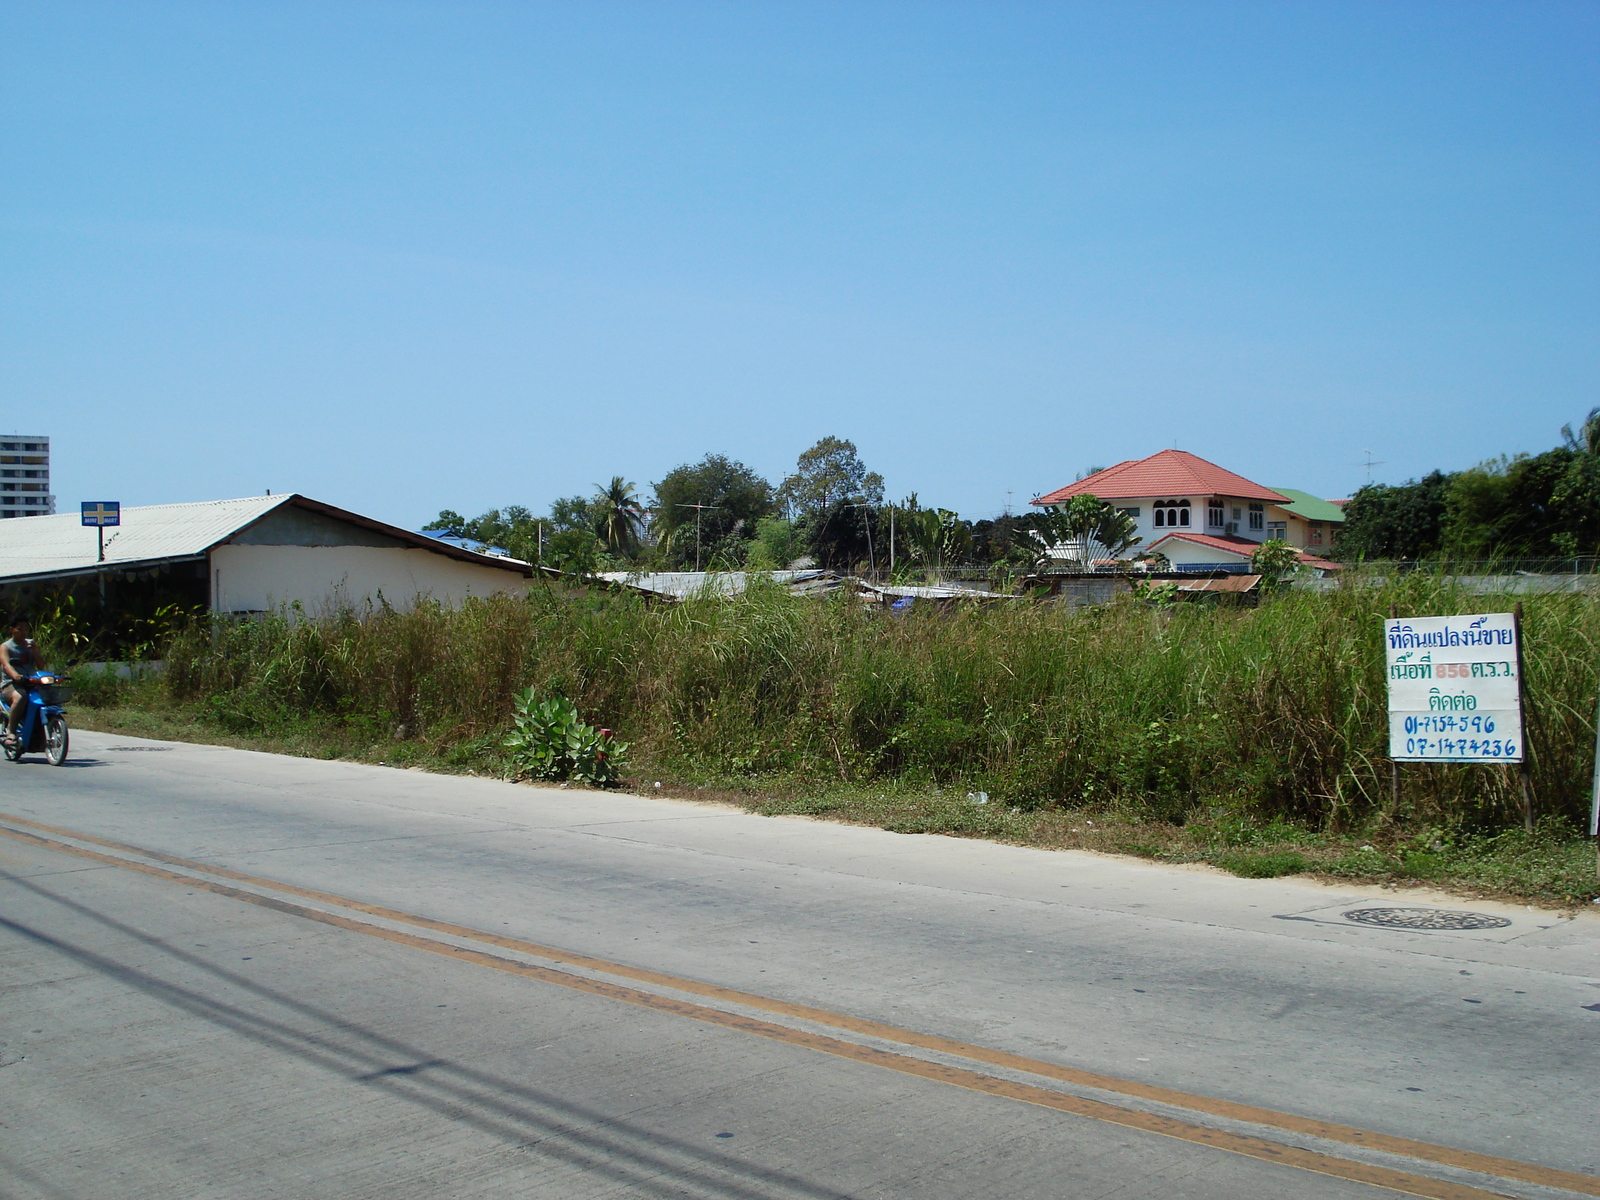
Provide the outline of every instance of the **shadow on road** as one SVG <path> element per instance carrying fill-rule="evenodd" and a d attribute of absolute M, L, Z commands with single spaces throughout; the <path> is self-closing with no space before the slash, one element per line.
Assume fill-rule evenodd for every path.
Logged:
<path fill-rule="evenodd" d="M 24 878 L 0 872 L 1 879 L 209 977 L 215 987 L 202 990 L 162 978 L 155 968 L 135 967 L 2 916 L 0 927 L 172 1008 L 321 1069 L 358 1088 L 373 1089 L 432 1111 L 440 1120 L 465 1125 L 558 1163 L 624 1185 L 630 1195 L 735 1200 L 842 1200 L 840 1193 L 814 1186 L 806 1180 L 701 1147 L 448 1059 L 440 1058 L 219 967 Z"/>
<path fill-rule="evenodd" d="M 24 757 L 7 764 L 8 767 L 49 767 L 53 770 L 89 767 L 96 767 L 108 765 L 106 760 L 90 758 L 76 758 L 70 757 L 58 767 L 53 767 L 41 755 L 37 757 Z"/>

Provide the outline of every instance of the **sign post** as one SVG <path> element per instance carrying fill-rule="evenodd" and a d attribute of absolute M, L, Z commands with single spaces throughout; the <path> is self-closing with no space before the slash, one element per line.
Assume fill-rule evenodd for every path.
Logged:
<path fill-rule="evenodd" d="M 1591 801 L 1588 830 L 1590 837 L 1600 837 L 1600 712 L 1597 712 L 1595 762 L 1592 780 Z M 1597 855 L 1600 855 L 1600 844 L 1597 844 Z"/>
<path fill-rule="evenodd" d="M 1391 761 L 1524 764 L 1525 760 L 1520 625 L 1513 613 L 1449 616 L 1384 619 Z M 1522 771 L 1524 822 L 1531 826 L 1531 795 Z"/>
<path fill-rule="evenodd" d="M 120 502 L 81 502 L 81 525 L 96 527 L 98 536 L 98 553 L 97 562 L 104 562 L 104 527 L 120 527 Z"/>

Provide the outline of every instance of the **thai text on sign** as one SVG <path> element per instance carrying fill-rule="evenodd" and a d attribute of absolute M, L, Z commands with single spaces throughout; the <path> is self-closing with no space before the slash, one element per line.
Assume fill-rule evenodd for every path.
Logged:
<path fill-rule="evenodd" d="M 1513 614 L 1486 614 L 1449 617 L 1390 618 L 1384 621 L 1391 760 L 1468 763 L 1523 761 L 1523 739 L 1516 622 Z"/>

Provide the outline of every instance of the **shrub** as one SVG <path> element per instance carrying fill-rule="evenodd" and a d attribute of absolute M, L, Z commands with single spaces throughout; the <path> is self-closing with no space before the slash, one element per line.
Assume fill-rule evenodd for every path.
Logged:
<path fill-rule="evenodd" d="M 574 779 L 604 787 L 617 782 L 629 745 L 616 740 L 610 729 L 594 727 L 583 722 L 574 703 L 559 695 L 541 699 L 532 687 L 513 700 L 513 730 L 501 743 L 509 752 L 516 776 L 547 780 Z"/>

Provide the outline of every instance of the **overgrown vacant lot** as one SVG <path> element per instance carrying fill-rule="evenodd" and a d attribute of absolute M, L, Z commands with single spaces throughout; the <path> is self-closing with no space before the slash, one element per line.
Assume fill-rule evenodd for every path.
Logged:
<path fill-rule="evenodd" d="M 163 680 L 128 690 L 82 680 L 80 699 L 106 706 L 99 719 L 131 732 L 215 736 L 302 752 L 499 773 L 513 695 L 528 686 L 574 699 L 587 718 L 634 742 L 630 786 L 676 794 L 699 788 L 765 812 L 811 812 L 898 828 L 1097 848 L 1183 860 L 1207 859 L 1244 875 L 1316 871 L 1364 879 L 1422 879 L 1569 904 L 1597 895 L 1593 850 L 1581 838 L 1592 760 L 1600 602 L 1585 596 L 1532 597 L 1526 602 L 1525 633 L 1539 830 L 1524 835 L 1512 768 L 1407 765 L 1401 805 L 1391 802 L 1380 620 L 1394 604 L 1403 615 L 1506 611 L 1511 599 L 1464 595 L 1438 576 L 1416 573 L 1382 585 L 1357 579 L 1329 594 L 1286 592 L 1255 609 L 1123 604 L 1075 613 L 1036 603 L 893 616 L 846 599 L 818 602 L 760 586 L 743 598 L 649 608 L 629 596 L 539 590 L 526 600 L 492 599 L 453 612 L 432 608 L 186 627 L 171 636 Z"/>

